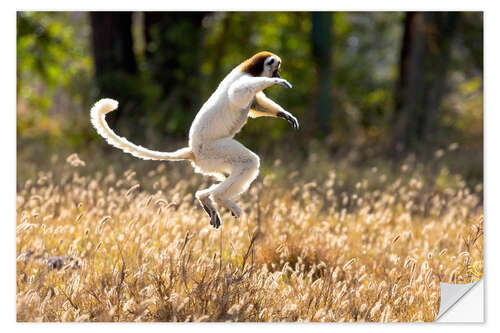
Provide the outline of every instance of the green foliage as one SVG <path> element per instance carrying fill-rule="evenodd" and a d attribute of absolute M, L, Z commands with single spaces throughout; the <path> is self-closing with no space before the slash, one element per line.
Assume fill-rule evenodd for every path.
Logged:
<path fill-rule="evenodd" d="M 81 123 L 77 124 L 69 122 L 72 116 L 70 111 L 62 115 L 60 110 L 53 110 L 54 104 L 72 106 L 88 102 L 91 88 L 89 84 L 92 67 L 92 63 L 88 48 L 89 27 L 81 13 L 47 12 L 17 12 L 17 81 L 18 119 L 17 126 L 19 135 L 38 140 L 42 139 L 45 143 L 50 144 L 60 140 L 63 135 L 70 141 L 75 140 L 75 135 L 81 137 L 80 133 L 74 133 L 75 128 L 82 127 Z"/>
<path fill-rule="evenodd" d="M 88 42 L 81 38 L 88 37 L 81 33 L 77 33 L 74 26 L 70 22 L 73 14 L 68 14 L 61 12 L 54 13 L 34 12 L 18 12 L 17 19 L 18 36 L 17 41 L 17 61 L 18 91 L 23 98 L 30 97 L 30 81 L 33 79 L 42 81 L 46 88 L 50 91 L 62 86 L 70 86 L 77 76 L 92 69 L 91 58 L 86 48 Z"/>
<path fill-rule="evenodd" d="M 393 108 L 393 91 L 397 77 L 398 56 L 399 56 L 402 32 L 401 19 L 402 13 L 335 13 L 335 32 L 336 40 L 334 74 L 334 86 L 336 101 L 340 110 L 334 120 L 340 127 L 339 140 L 348 142 L 354 130 L 360 139 L 378 139 L 390 126 L 387 121 Z"/>

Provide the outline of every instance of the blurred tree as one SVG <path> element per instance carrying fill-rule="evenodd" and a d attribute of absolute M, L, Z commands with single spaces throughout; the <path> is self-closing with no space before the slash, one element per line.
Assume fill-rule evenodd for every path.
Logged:
<path fill-rule="evenodd" d="M 137 74 L 137 64 L 133 49 L 132 26 L 132 12 L 90 12 L 90 21 L 92 29 L 92 46 L 95 69 L 95 77 L 99 93 L 99 97 L 110 97 L 122 101 L 126 100 L 126 105 L 134 104 L 132 98 L 135 86 L 132 82 L 135 78 Z M 114 127 L 120 118 L 125 117 L 133 122 L 137 120 L 137 114 L 129 107 L 121 108 L 120 112 L 113 113 L 109 120 L 111 125 Z"/>
<path fill-rule="evenodd" d="M 316 95 L 315 102 L 315 107 L 317 115 L 317 121 L 318 127 L 324 136 L 330 132 L 330 113 L 332 113 L 331 88 L 332 66 L 332 46 L 333 40 L 332 36 L 333 28 L 333 14 L 330 12 L 311 12 L 312 28 L 311 34 L 312 46 L 312 52 L 313 60 L 316 72 L 316 81 L 317 87 L 315 90 Z"/>
<path fill-rule="evenodd" d="M 81 12 L 17 12 L 17 59 L 16 63 L 17 81 L 16 87 L 18 108 L 17 127 L 19 136 L 38 144 L 56 145 L 75 144 L 81 142 L 85 136 L 80 130 L 88 124 L 81 122 L 83 115 L 77 114 L 72 114 L 71 119 L 67 119 L 67 110 L 72 110 L 82 104 L 88 103 L 92 70 L 92 60 L 88 53 L 88 36 L 90 32 L 87 25 L 86 14 Z M 63 135 L 65 140 L 60 140 Z"/>
<path fill-rule="evenodd" d="M 335 107 L 331 122 L 332 130 L 332 142 L 343 151 L 352 151 L 354 147 L 359 147 L 369 143 L 373 148 L 382 147 L 376 143 L 382 143 L 390 129 L 389 118 L 393 109 L 393 90 L 395 86 L 394 82 L 397 77 L 397 66 L 402 32 L 401 19 L 405 15 L 395 12 L 335 12 L 334 17 L 334 41 L 335 45 L 333 75 L 333 96 L 335 103 Z"/>
<path fill-rule="evenodd" d="M 185 135 L 185 131 L 191 122 L 201 103 L 200 94 L 201 90 L 200 79 L 200 68 L 203 58 L 202 45 L 204 30 L 202 26 L 203 20 L 210 13 L 202 12 L 145 12 L 144 25 L 145 23 L 146 62 L 147 68 L 152 74 L 152 78 L 162 87 L 162 103 L 152 116 L 154 123 L 160 125 L 171 134 Z"/>
<path fill-rule="evenodd" d="M 395 144 L 403 150 L 423 141 L 428 142 L 432 139 L 439 115 L 442 99 L 447 89 L 447 76 L 454 36 L 458 25 L 459 13 L 453 12 L 408 12 L 404 21 L 404 32 L 400 58 L 400 74 L 395 94 L 395 127 L 394 136 Z"/>
<path fill-rule="evenodd" d="M 91 12 L 90 15 L 93 32 L 92 39 L 96 75 L 99 77 L 107 72 L 115 70 L 121 70 L 133 74 L 137 72 L 137 66 L 133 50 L 132 29 L 132 12 Z"/>

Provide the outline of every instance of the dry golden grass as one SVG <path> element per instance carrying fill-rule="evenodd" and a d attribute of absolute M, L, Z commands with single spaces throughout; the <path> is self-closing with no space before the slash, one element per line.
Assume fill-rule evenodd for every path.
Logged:
<path fill-rule="evenodd" d="M 404 164 L 394 178 L 374 168 L 352 185 L 344 175 L 355 172 L 349 169 L 332 171 L 329 165 L 321 167 L 316 160 L 303 161 L 303 167 L 292 172 L 277 161 L 271 171 L 266 170 L 239 201 L 247 216 L 236 221 L 225 211 L 221 230 L 213 229 L 192 195 L 195 190 L 208 184 L 185 164 L 147 164 L 158 168 L 147 171 L 118 173 L 112 169 L 84 175 L 85 165 L 76 155 L 68 157 L 66 165 L 56 172 L 39 172 L 37 177 L 19 186 L 17 199 L 17 321 L 409 321 L 433 321 L 439 311 L 439 282 L 467 283 L 474 280 L 483 267 L 482 190 L 479 185 L 472 188 L 457 176 L 447 175 L 445 170 L 425 174 L 417 163 Z M 306 173 L 313 174 L 308 180 L 300 178 Z"/>

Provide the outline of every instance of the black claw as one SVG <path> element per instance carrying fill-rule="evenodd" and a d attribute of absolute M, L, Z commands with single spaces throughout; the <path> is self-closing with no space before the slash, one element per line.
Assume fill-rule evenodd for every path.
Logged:
<path fill-rule="evenodd" d="M 292 85 L 286 80 L 279 78 L 277 78 L 275 82 L 275 83 L 280 85 L 286 88 L 291 89 L 292 87 Z"/>
<path fill-rule="evenodd" d="M 290 123 L 292 127 L 296 130 L 298 130 L 299 126 L 299 125 L 296 119 L 289 114 L 282 112 L 280 112 L 276 115 L 279 117 L 284 119 Z"/>
<path fill-rule="evenodd" d="M 210 223 L 213 226 L 217 229 L 220 227 L 221 223 L 220 219 L 217 213 L 215 211 L 214 214 L 211 216 Z"/>
<path fill-rule="evenodd" d="M 212 215 L 212 210 L 206 205 L 204 203 L 200 201 L 201 204 L 206 213 L 210 216 Z"/>
<path fill-rule="evenodd" d="M 210 225 L 214 226 L 215 228 L 219 228 L 221 224 L 221 222 L 220 218 L 217 213 L 214 209 L 205 204 L 200 200 L 200 202 L 203 208 L 210 218 Z"/>

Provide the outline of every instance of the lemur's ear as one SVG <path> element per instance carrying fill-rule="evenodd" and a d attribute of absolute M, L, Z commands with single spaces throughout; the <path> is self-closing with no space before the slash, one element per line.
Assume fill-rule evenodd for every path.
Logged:
<path fill-rule="evenodd" d="M 240 66 L 240 70 L 251 75 L 256 77 L 261 75 L 264 69 L 264 63 L 267 58 L 271 56 L 276 56 L 272 53 L 267 51 L 263 51 L 256 54 L 252 57 L 243 62 Z"/>

